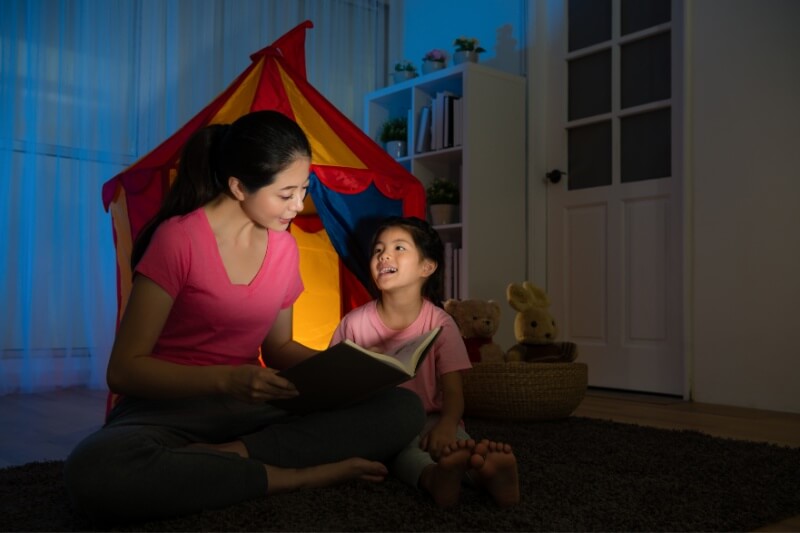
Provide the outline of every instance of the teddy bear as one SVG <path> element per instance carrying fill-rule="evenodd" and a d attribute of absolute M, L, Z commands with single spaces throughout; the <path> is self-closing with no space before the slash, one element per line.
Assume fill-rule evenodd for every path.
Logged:
<path fill-rule="evenodd" d="M 467 299 L 463 300 L 448 299 L 444 303 L 444 310 L 453 317 L 465 342 L 470 361 L 474 363 L 481 362 L 504 362 L 504 352 L 500 346 L 493 342 L 493 337 L 498 329 L 501 310 L 499 304 L 492 300 Z"/>
<path fill-rule="evenodd" d="M 528 281 L 521 283 L 510 283 L 507 288 L 507 298 L 511 307 L 517 311 L 514 323 L 514 332 L 517 343 L 506 352 L 506 361 L 541 362 L 571 362 L 575 360 L 578 354 L 576 345 L 571 342 L 555 342 L 559 332 L 556 323 L 549 311 L 550 301 L 546 293 L 540 288 Z"/>

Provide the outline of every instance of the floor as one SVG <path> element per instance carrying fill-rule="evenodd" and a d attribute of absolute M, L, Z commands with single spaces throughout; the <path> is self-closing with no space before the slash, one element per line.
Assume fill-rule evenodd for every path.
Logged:
<path fill-rule="evenodd" d="M 674 397 L 590 389 L 586 397 L 573 414 L 577 416 L 606 419 L 667 429 L 685 429 L 698 431 L 719 437 L 771 443 L 783 446 L 800 447 L 800 414 L 690 402 Z"/>
<path fill-rule="evenodd" d="M 3 429 L 0 435 L 0 468 L 35 461 L 65 459 L 73 447 L 84 437 L 99 428 L 102 424 L 105 413 L 106 391 L 73 388 L 53 392 L 34 394 L 16 394 L 0 396 L 0 425 Z"/>
<path fill-rule="evenodd" d="M 780 413 L 769 411 L 686 402 L 675 398 L 590 389 L 581 405 L 575 411 L 574 416 L 599 418 L 669 429 L 691 429 L 722 437 L 771 443 L 791 447 L 800 447 L 800 414 Z M 99 428 L 105 415 L 106 391 L 75 388 L 48 393 L 0 396 L 0 468 L 36 461 L 64 459 L 75 445 L 85 436 Z M 800 531 L 800 515 L 779 523 L 766 525 L 757 531 Z"/>

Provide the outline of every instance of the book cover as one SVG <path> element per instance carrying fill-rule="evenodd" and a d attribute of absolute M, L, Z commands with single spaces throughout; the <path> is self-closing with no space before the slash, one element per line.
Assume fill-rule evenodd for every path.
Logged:
<path fill-rule="evenodd" d="M 411 379 L 429 351 L 442 328 L 437 328 L 406 343 L 392 353 L 384 354 L 372 351 L 347 340 L 330 347 L 288 369 L 282 370 L 277 374 L 293 382 L 300 394 L 295 398 L 270 402 L 275 406 L 297 414 L 341 408 L 367 398 L 373 394 Z"/>
<path fill-rule="evenodd" d="M 424 106 L 420 112 L 420 117 L 416 148 L 416 153 L 423 153 L 430 150 L 431 135 L 430 130 L 430 120 L 431 110 L 430 106 Z"/>
<path fill-rule="evenodd" d="M 443 274 L 444 281 L 444 299 L 450 299 L 455 298 L 454 287 L 453 252 L 454 248 L 452 242 L 444 242 L 444 276 Z"/>
<path fill-rule="evenodd" d="M 410 109 L 408 109 L 406 122 L 407 128 L 407 140 L 406 138 L 407 155 L 410 155 L 413 146 L 413 128 L 414 124 L 413 119 L 413 111 Z"/>
<path fill-rule="evenodd" d="M 457 96 L 449 91 L 446 90 L 442 91 L 437 91 L 431 103 L 432 109 L 432 124 L 431 149 L 438 150 L 447 147 L 445 135 L 445 113 L 449 106 L 448 99 Z"/>

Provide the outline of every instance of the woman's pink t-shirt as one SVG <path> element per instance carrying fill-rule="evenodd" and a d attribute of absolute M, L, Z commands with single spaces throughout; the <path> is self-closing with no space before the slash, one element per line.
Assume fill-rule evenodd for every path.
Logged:
<path fill-rule="evenodd" d="M 185 365 L 242 364 L 257 364 L 259 347 L 271 328 L 280 310 L 291 306 L 303 290 L 299 269 L 299 255 L 295 240 L 288 231 L 269 231 L 267 250 L 261 267 L 251 282 L 246 285 L 231 284 L 220 255 L 216 240 L 204 210 L 200 208 L 186 215 L 172 218 L 162 223 L 156 231 L 149 246 L 136 268 L 136 272 L 149 278 L 167 292 L 174 300 L 173 306 L 153 351 L 155 357 Z"/>
<path fill-rule="evenodd" d="M 347 338 L 364 347 L 388 354 L 404 343 L 441 325 L 442 330 L 434 343 L 433 347 L 421 364 L 415 377 L 399 386 L 410 389 L 418 394 L 427 413 L 442 411 L 442 395 L 437 383 L 440 376 L 447 373 L 472 368 L 458 328 L 452 317 L 442 309 L 434 305 L 426 299 L 416 320 L 404 330 L 392 330 L 383 323 L 378 314 L 376 301 L 369 302 L 349 312 L 342 320 L 333 335 L 330 344 L 334 345 Z"/>

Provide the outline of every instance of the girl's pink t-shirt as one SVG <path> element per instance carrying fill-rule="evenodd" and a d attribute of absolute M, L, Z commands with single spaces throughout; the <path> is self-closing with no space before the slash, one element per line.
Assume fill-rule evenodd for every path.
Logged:
<path fill-rule="evenodd" d="M 440 376 L 447 373 L 472 368 L 466 349 L 458 328 L 453 318 L 442 309 L 434 305 L 426 299 L 416 320 L 404 330 L 392 330 L 383 323 L 378 314 L 376 301 L 369 302 L 349 312 L 342 320 L 332 336 L 330 346 L 347 339 L 367 348 L 384 353 L 388 353 L 410 340 L 441 326 L 442 330 L 435 341 L 433 347 L 421 364 L 415 377 L 400 385 L 413 391 L 420 397 L 427 413 L 440 412 L 442 407 L 442 395 L 437 383 Z"/>
<path fill-rule="evenodd" d="M 291 306 L 303 290 L 299 269 L 299 255 L 295 240 L 288 231 L 269 231 L 267 251 L 260 269 L 249 284 L 241 285 L 230 282 L 217 246 L 216 240 L 204 210 L 200 208 L 186 215 L 172 218 L 162 223 L 156 231 L 149 246 L 136 268 L 136 273 L 148 277 L 168 293 L 175 302 L 153 351 L 155 357 L 177 363 L 189 365 L 237 364 L 257 364 L 260 345 L 270 330 L 280 310 Z M 268 353 L 263 358 L 268 361 Z"/>

